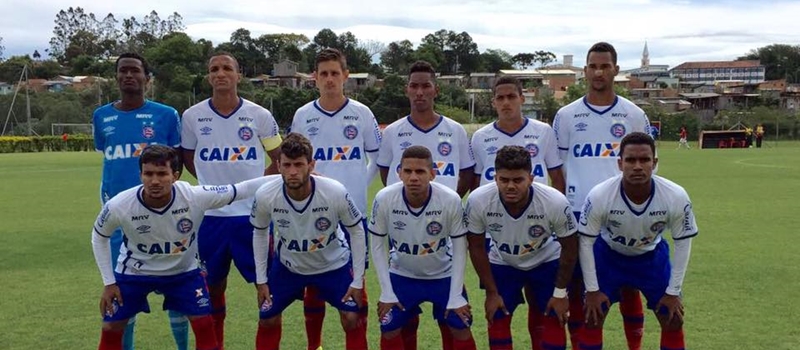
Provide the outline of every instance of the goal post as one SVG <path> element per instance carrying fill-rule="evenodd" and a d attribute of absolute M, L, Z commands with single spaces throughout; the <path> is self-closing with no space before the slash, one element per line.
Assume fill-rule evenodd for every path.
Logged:
<path fill-rule="evenodd" d="M 89 123 L 51 123 L 51 135 L 61 135 L 66 133 L 71 135 L 78 134 L 93 135 L 93 124 Z"/>

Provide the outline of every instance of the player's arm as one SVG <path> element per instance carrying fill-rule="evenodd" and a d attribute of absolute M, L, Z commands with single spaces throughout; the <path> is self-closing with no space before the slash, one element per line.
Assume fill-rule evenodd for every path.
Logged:
<path fill-rule="evenodd" d="M 698 230 L 693 212 L 691 203 L 687 194 L 683 191 L 681 200 L 674 205 L 673 213 L 670 218 L 670 229 L 673 239 L 673 245 L 672 268 L 669 283 L 664 295 L 657 305 L 656 310 L 663 306 L 668 309 L 668 316 L 670 321 L 676 316 L 681 321 L 683 317 L 683 308 L 680 298 L 683 282 L 688 265 L 690 256 L 692 239 L 698 234 Z"/>
<path fill-rule="evenodd" d="M 368 228 L 369 232 L 372 236 L 370 240 L 370 252 L 378 279 L 381 290 L 379 299 L 379 303 L 388 304 L 398 303 L 399 301 L 393 290 L 392 284 L 390 279 L 388 247 L 387 242 L 389 233 L 388 228 L 386 214 L 383 210 L 387 204 L 381 204 L 381 200 L 380 191 L 373 201 L 373 208 Z M 392 307 L 390 305 L 382 311 L 379 305 L 380 318 Z"/>
<path fill-rule="evenodd" d="M 552 127 L 547 127 L 545 130 L 546 137 L 544 146 L 545 148 L 544 160 L 552 187 L 556 189 L 563 194 L 565 194 L 566 186 L 563 170 L 563 161 L 559 153 L 557 142 L 557 138 Z"/>
<path fill-rule="evenodd" d="M 270 164 L 265 170 L 264 175 L 278 174 L 278 161 L 279 161 L 281 152 L 279 147 L 282 141 L 280 134 L 270 138 L 265 138 L 261 140 L 262 144 L 264 147 L 270 160 Z"/>
<path fill-rule="evenodd" d="M 479 182 L 480 178 L 475 176 L 474 170 L 474 166 L 468 168 L 459 170 L 459 173 L 457 187 L 457 192 L 461 197 L 465 196 L 468 192 L 476 186 L 476 181 Z"/>
<path fill-rule="evenodd" d="M 362 215 L 343 186 L 341 186 L 340 190 L 342 194 L 338 207 L 338 212 L 339 220 L 342 225 L 350 234 L 350 243 L 351 255 L 353 266 L 353 280 L 350 287 L 357 289 L 363 289 L 363 282 L 367 255 L 366 248 L 366 241 L 365 232 L 362 223 Z"/>
<path fill-rule="evenodd" d="M 103 281 L 104 287 L 100 302 L 100 311 L 102 315 L 113 315 L 114 311 L 114 300 L 121 306 L 123 303 L 122 297 L 116 282 L 113 270 L 113 264 L 111 254 L 110 237 L 119 226 L 119 222 L 110 205 L 106 203 L 95 222 L 91 233 L 92 237 L 91 239 L 93 254 Z"/>
<path fill-rule="evenodd" d="M 553 121 L 552 126 L 556 139 L 556 143 L 558 150 L 559 156 L 562 161 L 566 161 L 568 156 L 569 138 L 569 131 L 564 125 L 564 117 L 562 117 L 562 110 L 559 110 L 556 114 Z"/>
<path fill-rule="evenodd" d="M 183 164 L 186 170 L 193 176 L 197 178 L 195 165 L 194 162 L 195 150 L 191 149 L 188 149 L 181 147 L 181 151 Z"/>
<path fill-rule="evenodd" d="M 104 143 L 104 132 L 102 131 L 99 123 L 102 119 L 98 117 L 97 109 L 93 114 L 93 141 L 95 149 L 98 152 L 103 153 L 105 148 Z"/>
<path fill-rule="evenodd" d="M 464 287 L 464 277 L 467 253 L 468 248 L 466 239 L 467 231 L 464 218 L 464 210 L 462 209 L 460 200 L 456 200 L 448 208 L 450 212 L 448 217 L 450 238 L 452 242 L 452 271 L 449 297 L 447 309 L 458 309 L 468 305 L 467 300 L 461 295 Z"/>
<path fill-rule="evenodd" d="M 550 179 L 551 186 L 563 194 L 565 194 L 566 189 L 566 185 L 565 178 L 563 173 L 563 169 L 560 165 L 559 167 L 552 169 L 548 169 L 548 175 Z"/>
<path fill-rule="evenodd" d="M 377 173 L 378 175 L 378 168 L 377 163 L 379 150 L 382 142 L 382 138 L 380 129 L 376 119 L 370 110 L 367 107 L 367 110 L 369 117 L 364 120 L 365 130 L 372 128 L 372 133 L 364 136 L 364 150 L 366 151 L 368 160 L 367 169 L 367 178 L 370 184 Z M 368 182 L 367 186 L 369 186 Z"/>
<path fill-rule="evenodd" d="M 487 295 L 494 293 L 497 294 L 497 288 L 491 271 L 485 244 L 485 226 L 484 217 L 480 214 L 483 212 L 480 200 L 471 193 L 467 201 L 465 209 L 465 217 L 468 235 L 467 233 L 468 249 L 471 262 L 479 277 L 480 281 L 485 287 Z"/>
<path fill-rule="evenodd" d="M 604 210 L 592 209 L 593 202 L 596 202 L 593 197 L 593 191 L 590 192 L 584 204 L 579 222 L 579 247 L 578 258 L 582 270 L 586 293 L 585 297 L 586 319 L 587 324 L 596 325 L 601 324 L 605 316 L 604 310 L 610 309 L 610 302 L 607 296 L 601 292 L 597 277 L 595 258 L 593 247 L 600 232 L 601 223 L 604 219 Z"/>
<path fill-rule="evenodd" d="M 270 253 L 269 248 L 269 227 L 271 220 L 271 213 L 266 195 L 259 192 L 255 194 L 250 216 L 250 223 L 254 227 L 253 236 L 253 248 L 256 278 L 257 300 L 259 308 L 267 308 L 271 306 L 272 302 L 268 284 L 268 270 L 269 272 L 268 258 Z"/>
<path fill-rule="evenodd" d="M 378 155 L 376 150 L 372 152 L 368 151 L 366 152 L 368 161 L 367 168 L 367 178 L 369 183 L 366 185 L 369 186 L 373 179 L 378 173 L 379 168 L 376 163 Z M 388 172 L 387 175 L 388 177 Z"/>
<path fill-rule="evenodd" d="M 561 249 L 558 272 L 555 283 L 556 292 L 554 294 L 566 296 L 566 288 L 568 284 L 572 279 L 572 274 L 578 260 L 579 240 L 577 233 L 577 224 L 568 201 L 563 195 L 559 195 L 558 204 L 553 206 L 551 217 L 555 218 L 551 224 L 560 245 Z M 563 208 L 563 210 L 559 210 L 555 208 Z"/>
<path fill-rule="evenodd" d="M 381 180 L 383 185 L 386 186 L 387 182 L 389 168 L 387 167 L 379 167 L 380 174 Z"/>
<path fill-rule="evenodd" d="M 191 186 L 190 190 L 193 196 L 193 204 L 197 206 L 202 210 L 217 209 L 225 206 L 237 201 L 252 198 L 261 186 L 272 180 L 277 179 L 277 175 L 260 177 L 248 180 L 231 185 L 219 185 L 211 186 L 207 185 Z"/>

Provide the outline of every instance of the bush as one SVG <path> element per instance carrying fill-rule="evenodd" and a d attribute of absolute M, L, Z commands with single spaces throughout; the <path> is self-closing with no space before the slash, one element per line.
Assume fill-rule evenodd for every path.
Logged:
<path fill-rule="evenodd" d="M 46 152 L 55 151 L 90 151 L 94 149 L 93 138 L 88 135 L 83 135 L 78 134 L 69 136 L 65 142 L 61 136 L 35 136 L 31 137 L 25 136 L 14 136 L 0 137 L 0 153 Z"/>

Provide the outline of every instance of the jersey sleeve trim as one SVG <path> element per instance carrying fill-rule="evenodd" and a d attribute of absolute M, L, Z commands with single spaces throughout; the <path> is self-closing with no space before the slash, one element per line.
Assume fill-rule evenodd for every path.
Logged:
<path fill-rule="evenodd" d="M 692 238 L 698 235 L 699 233 L 699 231 L 692 234 L 687 235 L 675 238 L 674 236 L 673 239 L 674 240 L 682 240 Z"/>
<path fill-rule="evenodd" d="M 561 164 L 559 165 L 554 167 L 548 168 L 546 169 L 549 170 L 555 170 L 559 169 L 563 167 L 563 164 Z"/>
<path fill-rule="evenodd" d="M 372 150 L 366 149 L 365 152 L 372 153 L 380 151 L 378 150 L 380 149 L 376 149 Z"/>
<path fill-rule="evenodd" d="M 183 147 L 185 146 L 180 145 L 183 150 L 191 151 L 195 151 L 195 149 L 193 148 Z"/>
<path fill-rule="evenodd" d="M 376 165 L 380 168 L 389 169 L 390 167 L 391 166 L 387 166 L 381 165 L 382 164 L 376 162 Z"/>
<path fill-rule="evenodd" d="M 233 195 L 228 203 L 228 205 L 232 204 L 236 199 L 237 195 L 237 189 L 235 185 L 233 183 L 231 186 L 233 189 Z"/>
<path fill-rule="evenodd" d="M 469 233 L 468 231 L 464 231 L 456 235 L 451 235 L 450 237 L 451 239 L 464 237 L 465 236 Z"/>
<path fill-rule="evenodd" d="M 568 148 L 558 147 L 559 151 L 560 150 L 568 151 L 570 149 Z"/>
<path fill-rule="evenodd" d="M 475 164 L 472 165 L 464 168 L 461 168 L 458 170 L 462 171 L 471 169 L 475 168 Z"/>
<path fill-rule="evenodd" d="M 355 224 L 349 225 L 346 224 L 342 221 L 339 222 L 344 226 L 348 228 L 353 227 L 354 227 L 361 224 L 363 220 L 364 219 L 360 218 L 354 223 Z"/>
<path fill-rule="evenodd" d="M 262 230 L 266 230 L 270 227 L 269 226 L 268 224 L 267 227 L 260 227 L 253 224 L 252 223 L 252 219 L 251 221 L 251 225 L 255 228 L 253 229 Z"/>
<path fill-rule="evenodd" d="M 578 231 L 578 234 L 583 236 L 596 238 L 600 236 L 599 234 L 594 235 L 585 233 L 583 232 Z"/>
<path fill-rule="evenodd" d="M 475 235 L 485 235 L 485 232 L 481 232 L 481 233 L 474 232 L 470 230 L 466 232 L 468 233 L 466 234 Z"/>
<path fill-rule="evenodd" d="M 93 227 L 93 231 L 97 234 L 103 237 L 107 238 L 111 238 L 111 236 L 107 236 L 99 232 L 96 227 Z"/>
<path fill-rule="evenodd" d="M 374 231 L 370 229 L 368 229 L 368 232 L 376 236 L 382 237 L 386 237 L 388 235 L 386 234 L 381 234 Z"/>

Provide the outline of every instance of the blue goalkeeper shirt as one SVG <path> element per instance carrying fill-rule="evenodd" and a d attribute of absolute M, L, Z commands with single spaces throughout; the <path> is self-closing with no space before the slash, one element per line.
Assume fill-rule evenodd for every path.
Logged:
<path fill-rule="evenodd" d="M 95 149 L 104 155 L 101 185 L 101 199 L 104 203 L 122 191 L 141 184 L 138 158 L 144 147 L 150 144 L 159 144 L 179 147 L 181 142 L 180 133 L 180 121 L 177 111 L 171 107 L 147 100 L 144 105 L 137 109 L 130 111 L 122 111 L 114 107 L 113 103 L 100 107 L 93 112 L 94 140 Z"/>

